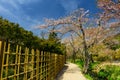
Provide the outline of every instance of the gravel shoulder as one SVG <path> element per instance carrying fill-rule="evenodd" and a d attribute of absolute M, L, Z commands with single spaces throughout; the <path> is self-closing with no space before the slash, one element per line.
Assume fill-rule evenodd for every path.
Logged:
<path fill-rule="evenodd" d="M 58 75 L 56 79 L 57 80 L 87 80 L 83 75 L 79 67 L 75 64 L 71 63 L 67 63 L 66 65 L 65 63 L 65 67 L 63 69 Z"/>

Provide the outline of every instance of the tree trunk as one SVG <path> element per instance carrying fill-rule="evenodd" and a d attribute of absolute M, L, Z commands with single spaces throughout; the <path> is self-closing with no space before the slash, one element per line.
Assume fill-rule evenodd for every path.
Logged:
<path fill-rule="evenodd" d="M 87 46 L 86 42 L 84 29 L 82 28 L 82 24 L 81 27 L 81 31 L 83 36 L 83 40 L 84 50 L 84 58 L 85 56 L 84 61 L 83 73 L 87 73 L 88 71 L 90 59 L 88 58 L 90 58 L 89 55 Z"/>
<path fill-rule="evenodd" d="M 88 72 L 89 64 L 90 60 L 88 55 L 85 55 L 89 53 L 85 53 L 84 65 L 83 69 L 83 73 L 87 74 L 86 73 Z"/>
<path fill-rule="evenodd" d="M 73 63 L 75 63 L 76 59 L 76 53 L 74 51 L 72 58 L 73 56 Z"/>

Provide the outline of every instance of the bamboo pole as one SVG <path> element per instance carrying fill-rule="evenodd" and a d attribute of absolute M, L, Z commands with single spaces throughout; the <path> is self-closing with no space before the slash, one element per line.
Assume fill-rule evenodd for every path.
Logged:
<path fill-rule="evenodd" d="M 8 69 L 9 63 L 8 65 L 9 61 L 10 51 L 10 43 L 8 43 L 7 54 L 6 65 L 7 65 L 6 68 L 6 76 L 8 79 Z"/>
<path fill-rule="evenodd" d="M 3 67 L 2 69 L 3 60 L 4 48 L 4 42 L 2 41 L 0 41 L 0 80 L 2 80 L 2 73 Z"/>
<path fill-rule="evenodd" d="M 14 80 L 18 79 L 17 78 L 16 73 L 17 75 L 16 71 L 17 73 L 17 69 L 18 63 L 17 65 L 18 59 L 18 45 L 17 45 L 16 49 L 16 53 L 15 56 L 16 54 L 15 61 L 15 66 L 14 73 L 15 77 L 14 75 Z"/>
<path fill-rule="evenodd" d="M 21 47 L 20 45 L 19 52 L 18 57 L 19 55 L 18 60 L 18 67 L 17 74 L 21 73 L 20 72 L 20 63 L 21 51 Z M 19 74 L 17 77 L 17 80 L 19 80 Z"/>
<path fill-rule="evenodd" d="M 40 64 L 41 68 L 40 67 L 41 71 L 40 80 L 44 79 L 43 78 L 43 51 L 41 51 L 41 66 Z"/>
<path fill-rule="evenodd" d="M 37 56 L 36 63 L 36 80 L 40 79 L 39 78 L 39 50 L 36 50 L 36 58 Z"/>
<path fill-rule="evenodd" d="M 32 54 L 32 57 L 31 62 L 32 66 L 32 70 L 30 78 L 33 80 L 34 72 L 34 49 L 31 50 Z"/>
<path fill-rule="evenodd" d="M 27 71 L 28 59 L 28 48 L 25 49 L 25 54 L 24 67 L 24 80 L 27 80 Z"/>

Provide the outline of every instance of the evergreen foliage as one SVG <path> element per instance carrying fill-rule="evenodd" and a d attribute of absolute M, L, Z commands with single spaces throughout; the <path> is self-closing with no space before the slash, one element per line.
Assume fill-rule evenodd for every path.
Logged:
<path fill-rule="evenodd" d="M 32 48 L 42 50 L 51 52 L 56 53 L 63 54 L 64 52 L 64 46 L 57 37 L 57 33 L 51 33 L 49 34 L 49 38 L 47 39 L 42 39 L 36 36 L 30 31 L 28 31 L 21 27 L 20 26 L 19 24 L 14 23 L 2 18 L 1 16 L 0 19 L 0 39 L 3 39 L 7 41 L 8 42 L 9 42 L 14 45 L 18 45 L 16 44 L 27 47 L 31 49 Z M 14 47 L 13 45 L 12 47 Z"/>

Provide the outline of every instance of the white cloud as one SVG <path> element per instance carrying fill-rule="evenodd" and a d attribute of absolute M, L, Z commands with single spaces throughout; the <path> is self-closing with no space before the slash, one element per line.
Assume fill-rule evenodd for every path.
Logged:
<path fill-rule="evenodd" d="M 27 4 L 36 2 L 40 1 L 39 2 L 43 0 L 15 0 L 13 1 L 18 1 L 20 5 L 21 4 Z"/>
<path fill-rule="evenodd" d="M 0 5 L 0 13 L 1 11 L 0 16 L 4 15 L 3 16 L 9 17 L 8 16 L 18 19 L 17 18 L 17 16 L 16 16 L 8 9 Z"/>
<path fill-rule="evenodd" d="M 79 3 L 77 2 L 80 0 L 61 0 L 60 2 L 62 6 L 63 6 L 67 13 L 68 13 L 78 8 Z"/>
<path fill-rule="evenodd" d="M 19 6 L 16 2 L 15 0 L 8 0 L 10 1 L 6 0 L 1 0 L 0 3 L 0 5 L 3 5 L 5 7 L 9 7 L 7 6 L 17 9 L 19 8 Z"/>
<path fill-rule="evenodd" d="M 6 0 L 0 0 L 0 5 L 4 4 L 8 6 L 10 6 L 16 9 L 19 9 L 21 4 L 25 4 L 23 5 L 27 4 L 31 4 L 32 2 L 32 4 L 38 2 L 39 1 L 39 2 L 43 0 L 9 0 L 10 1 Z"/>
<path fill-rule="evenodd" d="M 39 21 L 35 19 L 32 19 L 29 15 L 25 13 L 23 9 L 21 7 L 21 3 L 23 5 L 32 3 L 40 0 L 8 0 L 10 1 L 6 0 L 0 0 L 0 16 L 1 16 L 8 19 L 13 22 L 18 23 L 23 27 L 26 29 L 31 30 L 33 26 L 40 24 L 39 23 Z"/>

